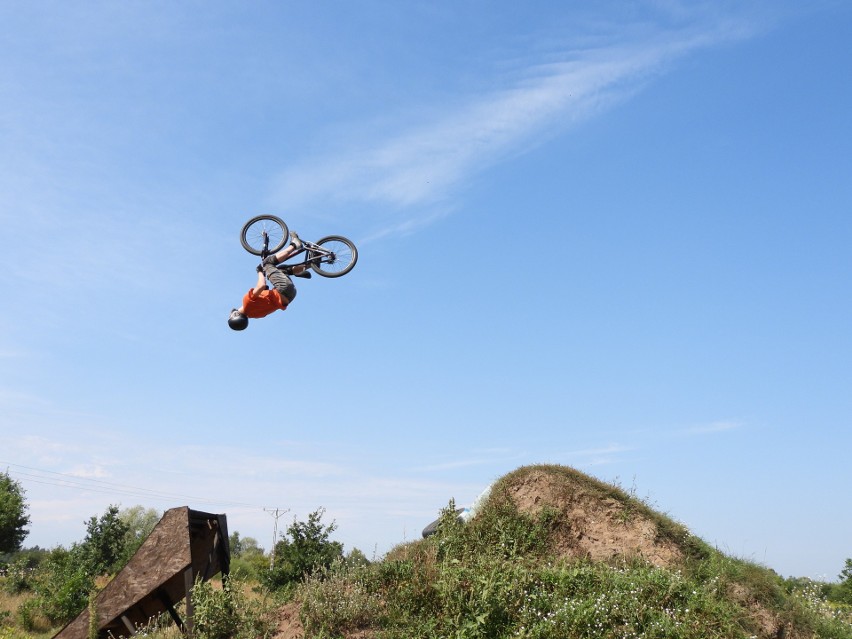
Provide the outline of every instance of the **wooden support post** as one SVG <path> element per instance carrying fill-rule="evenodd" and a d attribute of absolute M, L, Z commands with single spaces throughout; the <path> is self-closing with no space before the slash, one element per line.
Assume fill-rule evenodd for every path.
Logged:
<path fill-rule="evenodd" d="M 190 565 L 184 572 L 184 580 L 186 596 L 186 620 L 185 624 L 186 632 L 185 631 L 186 636 L 191 638 L 194 633 L 194 607 L 192 599 L 192 589 L 194 585 L 194 579 L 192 566 Z"/>
<path fill-rule="evenodd" d="M 123 623 L 130 633 L 132 635 L 136 634 L 136 629 L 133 624 L 126 615 L 122 614 L 120 618 Z"/>
<path fill-rule="evenodd" d="M 165 607 L 171 618 L 179 629 L 182 634 L 186 634 L 186 628 L 183 621 L 180 617 L 175 609 L 173 604 L 165 592 L 159 587 L 156 592 L 157 597 Z"/>

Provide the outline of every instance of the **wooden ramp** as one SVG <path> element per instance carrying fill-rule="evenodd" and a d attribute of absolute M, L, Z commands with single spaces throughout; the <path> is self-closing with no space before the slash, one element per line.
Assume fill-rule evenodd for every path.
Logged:
<path fill-rule="evenodd" d="M 118 637 L 129 637 L 156 616 L 168 612 L 185 634 L 192 634 L 192 610 L 191 589 L 197 578 L 205 581 L 221 571 L 226 576 L 229 571 L 230 558 L 226 515 L 222 514 L 211 514 L 180 507 L 168 510 L 139 549 L 124 568 L 101 590 L 96 599 L 96 612 L 98 620 L 99 638 Z M 53 639 L 86 639 L 89 635 L 89 611 L 85 610 L 56 634 Z M 178 615 L 174 605 L 187 598 L 185 623 Z"/>

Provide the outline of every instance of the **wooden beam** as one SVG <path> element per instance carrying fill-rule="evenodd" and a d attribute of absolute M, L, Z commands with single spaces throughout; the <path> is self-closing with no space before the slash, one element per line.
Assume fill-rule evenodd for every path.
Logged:
<path fill-rule="evenodd" d="M 186 597 L 186 619 L 185 632 L 186 636 L 192 638 L 194 631 L 194 607 L 192 597 L 192 591 L 194 584 L 194 578 L 192 566 L 190 565 L 184 572 L 184 581 Z"/>
<path fill-rule="evenodd" d="M 162 588 L 158 588 L 156 594 L 161 603 L 165 606 L 168 613 L 182 634 L 186 634 L 186 628 L 183 621 L 178 614 L 174 607 L 173 603 L 169 598 L 166 592 Z"/>
<path fill-rule="evenodd" d="M 136 628 L 130 620 L 124 613 L 120 617 L 123 623 L 130 633 L 132 635 L 136 634 Z"/>

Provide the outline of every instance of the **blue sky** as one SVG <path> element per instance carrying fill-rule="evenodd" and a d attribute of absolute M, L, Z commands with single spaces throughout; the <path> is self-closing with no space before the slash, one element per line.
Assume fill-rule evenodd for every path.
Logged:
<path fill-rule="evenodd" d="M 852 392 L 849 285 L 852 195 L 852 7 L 843 2 L 633 2 L 629 3 L 500 2 L 0 3 L 0 284 L 5 302 L 0 320 L 0 464 L 25 485 L 32 521 L 28 545 L 68 544 L 84 537 L 84 521 L 114 503 L 163 509 L 181 505 L 228 514 L 230 528 L 270 546 L 273 520 L 267 509 L 287 509 L 280 527 L 322 506 L 339 527 L 335 538 L 372 556 L 417 536 L 451 497 L 468 504 L 494 479 L 526 463 L 560 463 L 632 489 L 724 551 L 768 565 L 782 574 L 834 579 L 849 556 Z M 345 278 L 298 280 L 299 298 L 289 310 L 232 333 L 226 315 L 254 281 L 256 260 L 241 249 L 237 235 L 246 218 L 275 213 L 307 239 L 341 233 L 359 244 L 360 262 Z"/>

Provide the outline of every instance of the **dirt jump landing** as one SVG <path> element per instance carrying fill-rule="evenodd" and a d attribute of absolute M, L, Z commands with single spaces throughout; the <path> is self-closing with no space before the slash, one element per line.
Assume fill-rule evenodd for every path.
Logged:
<path fill-rule="evenodd" d="M 124 568 L 100 591 L 95 600 L 99 637 L 129 637 L 153 618 L 167 611 L 182 630 L 192 629 L 191 587 L 198 578 L 204 582 L 219 572 L 228 575 L 230 560 L 226 515 L 195 511 L 185 506 L 168 510 L 139 549 Z M 53 639 L 86 639 L 89 635 L 89 611 L 85 610 L 56 634 Z M 174 606 L 187 597 L 186 622 L 180 619 Z"/>

